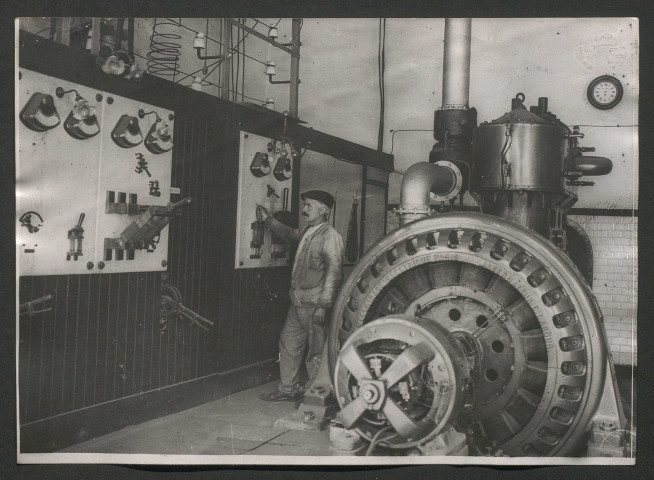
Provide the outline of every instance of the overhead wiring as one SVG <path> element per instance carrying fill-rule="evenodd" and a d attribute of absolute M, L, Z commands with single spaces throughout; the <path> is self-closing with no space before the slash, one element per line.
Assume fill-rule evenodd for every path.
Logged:
<path fill-rule="evenodd" d="M 176 21 L 175 19 L 167 18 L 167 20 L 175 24 L 180 27 L 184 28 L 196 34 L 201 33 L 181 23 Z M 208 35 L 205 35 L 206 40 L 211 41 L 220 45 L 224 47 L 223 43 L 213 38 Z M 263 65 L 266 65 L 266 62 L 252 56 L 246 55 L 246 57 Z M 233 48 L 232 51 L 227 53 L 233 53 Z"/>
<path fill-rule="evenodd" d="M 167 25 L 182 28 L 197 35 L 200 32 L 184 24 L 180 18 L 155 19 L 152 37 L 162 37 L 156 44 L 157 48 L 154 54 L 159 56 L 152 59 L 152 47 L 147 56 L 140 55 L 134 51 L 134 57 L 146 60 L 149 66 L 155 62 L 155 70 L 147 69 L 151 73 L 162 76 L 171 76 L 173 82 L 180 83 L 188 81 L 193 82 L 195 78 L 200 76 L 202 86 L 214 86 L 218 88 L 225 88 L 208 79 L 217 70 L 220 77 L 223 64 L 229 60 L 230 72 L 227 88 L 227 92 L 231 95 L 231 100 L 237 102 L 240 96 L 241 101 L 250 100 L 264 105 L 265 100 L 250 96 L 245 94 L 245 76 L 246 58 L 264 65 L 268 63 L 246 53 L 245 39 L 251 34 L 241 28 L 237 28 L 235 43 L 231 48 L 227 48 L 225 44 L 209 35 L 209 18 L 205 24 L 205 39 L 220 46 L 223 55 L 229 55 L 229 59 L 223 58 L 212 61 L 204 60 L 202 67 L 189 73 L 179 70 L 180 44 L 176 41 L 182 38 L 178 32 L 156 32 L 161 25 Z M 253 18 L 254 24 L 251 28 L 255 28 L 259 25 L 265 25 L 269 28 L 277 27 L 283 18 L 278 18 L 275 22 L 267 25 L 259 19 Z M 301 18 L 299 31 L 291 38 L 291 44 L 300 33 L 304 23 Z M 238 18 L 241 24 L 246 25 L 249 19 L 245 18 Z M 219 34 L 222 38 L 223 25 L 221 21 Z M 383 80 L 379 89 L 383 90 Z M 382 31 L 382 41 L 385 35 Z"/>
<path fill-rule="evenodd" d="M 146 55 L 147 61 L 147 72 L 162 76 L 171 76 L 174 82 L 179 71 L 179 59 L 181 55 L 181 45 L 179 42 L 181 35 L 172 29 L 171 26 L 177 26 L 179 23 L 171 19 L 162 20 L 155 17 L 150 38 L 150 43 L 149 50 Z"/>

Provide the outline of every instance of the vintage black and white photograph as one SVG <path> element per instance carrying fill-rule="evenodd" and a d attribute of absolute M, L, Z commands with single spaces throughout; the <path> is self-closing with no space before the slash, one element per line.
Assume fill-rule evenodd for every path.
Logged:
<path fill-rule="evenodd" d="M 476 464 L 481 465 L 635 464 L 637 391 L 639 18 L 626 17 L 557 18 L 207 18 L 24 17 L 16 20 L 16 326 L 18 463 L 64 463 L 250 465 Z"/>

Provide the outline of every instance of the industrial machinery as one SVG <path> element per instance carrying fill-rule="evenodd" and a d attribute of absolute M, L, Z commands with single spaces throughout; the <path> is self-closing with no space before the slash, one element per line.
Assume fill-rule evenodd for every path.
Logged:
<path fill-rule="evenodd" d="M 411 166 L 404 175 L 399 209 L 400 227 L 375 244 L 360 260 L 341 289 L 333 310 L 329 342 L 329 365 L 334 393 L 341 409 L 338 418 L 345 428 L 354 430 L 366 440 L 398 452 L 411 450 L 429 454 L 461 454 L 460 439 L 468 445 L 468 454 L 506 456 L 623 456 L 625 425 L 599 308 L 588 284 L 575 265 L 584 261 L 566 254 L 567 210 L 577 199 L 576 188 L 593 185 L 580 177 L 610 173 L 612 165 L 608 158 L 581 155 L 591 149 L 577 145 L 583 135 L 576 127 L 570 128 L 549 111 L 546 97 L 527 111 L 523 93 L 512 99 L 511 111 L 493 121 L 477 126 L 476 111 L 468 107 L 471 20 L 445 20 L 443 107 L 435 115 L 434 137 L 438 140 L 427 161 Z M 463 212 L 463 192 L 475 198 L 481 212 Z M 436 202 L 445 213 L 435 212 L 429 200 Z M 456 449 L 443 444 L 455 436 Z"/>

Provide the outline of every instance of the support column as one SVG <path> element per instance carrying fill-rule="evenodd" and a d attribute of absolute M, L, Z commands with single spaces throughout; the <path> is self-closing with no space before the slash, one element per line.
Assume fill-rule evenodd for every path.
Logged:
<path fill-rule="evenodd" d="M 220 89 L 220 95 L 222 99 L 229 100 L 230 96 L 229 88 L 231 76 L 231 60 L 226 58 L 221 66 Z M 223 55 L 227 55 L 231 52 L 232 46 L 232 26 L 225 19 L 221 19 L 221 42 L 223 46 Z"/>
<path fill-rule="evenodd" d="M 300 49 L 301 42 L 300 41 L 301 19 L 297 18 L 292 18 L 291 47 L 291 57 L 290 80 L 289 105 L 289 112 L 292 117 L 298 118 L 299 88 L 299 71 Z"/>

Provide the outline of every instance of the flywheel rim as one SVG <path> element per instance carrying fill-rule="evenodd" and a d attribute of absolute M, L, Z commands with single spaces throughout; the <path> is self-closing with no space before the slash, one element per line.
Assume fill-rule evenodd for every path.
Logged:
<path fill-rule="evenodd" d="M 481 263 L 499 276 L 515 278 L 520 293 L 535 311 L 547 349 L 547 379 L 540 402 L 532 417 L 524 423 L 512 438 L 501 442 L 499 446 L 504 452 L 514 456 L 557 455 L 570 454 L 585 432 L 585 428 L 599 403 L 605 375 L 606 346 L 603 340 L 600 310 L 586 283 L 570 260 L 542 237 L 523 227 L 505 219 L 474 213 L 450 213 L 421 220 L 404 226 L 386 236 L 364 255 L 343 285 L 333 309 L 329 338 L 330 373 L 333 377 L 338 348 L 360 326 L 370 320 L 365 317 L 383 290 L 402 274 L 425 265 L 446 261 L 460 261 L 464 258 L 471 263 Z M 554 293 L 560 293 L 563 298 L 557 305 L 547 306 L 541 291 L 549 285 L 555 285 Z M 542 267 L 550 276 L 541 284 L 544 288 L 530 286 L 526 279 Z M 499 261 L 489 256 L 500 239 L 508 247 Z M 579 340 L 583 348 L 563 351 L 563 342 L 575 342 Z M 560 315 L 572 311 L 572 322 L 557 326 Z M 527 256 L 527 263 L 517 270 L 510 264 L 518 262 L 522 257 Z M 480 245 L 471 246 L 481 233 L 488 239 Z M 561 388 L 569 386 L 578 398 Z M 398 314 L 414 314 L 398 310 Z"/>

